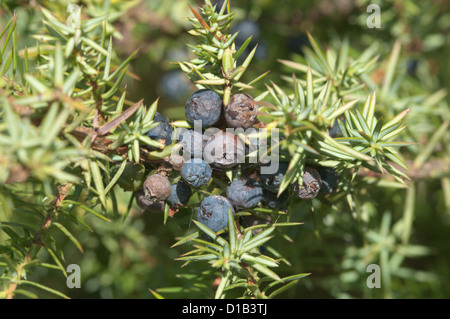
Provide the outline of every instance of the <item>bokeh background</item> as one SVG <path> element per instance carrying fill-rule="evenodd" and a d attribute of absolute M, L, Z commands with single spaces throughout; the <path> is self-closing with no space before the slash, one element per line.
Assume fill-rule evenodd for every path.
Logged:
<path fill-rule="evenodd" d="M 379 112 L 399 112 L 412 105 L 406 121 L 409 127 L 401 138 L 418 144 L 400 150 L 411 167 L 412 180 L 407 188 L 373 184 L 357 179 L 355 183 L 356 212 L 351 212 L 342 195 L 337 194 L 325 201 L 313 202 L 313 207 L 302 203 L 293 208 L 291 220 L 304 222 L 302 226 L 286 230 L 270 243 L 287 259 L 277 272 L 282 276 L 307 272 L 312 274 L 278 297 L 285 298 L 450 298 L 450 173 L 450 137 L 448 126 L 450 114 L 448 89 L 450 85 L 450 2 L 443 0 L 417 1 L 376 1 L 354 0 L 321 1 L 275 0 L 231 0 L 236 16 L 233 28 L 241 32 L 235 42 L 240 45 L 252 34 L 252 45 L 259 45 L 247 77 L 252 78 L 266 71 L 271 71 L 266 79 L 285 85 L 281 77 L 292 72 L 281 65 L 277 59 L 300 61 L 309 42 L 306 33 L 310 32 L 324 48 L 336 46 L 345 38 L 349 40 L 354 55 L 373 45 L 380 56 L 380 62 L 370 76 L 375 83 L 384 76 L 387 60 L 396 40 L 402 44 L 395 76 L 395 94 L 379 97 Z M 174 260 L 184 252 L 182 248 L 171 248 L 177 238 L 192 230 L 193 210 L 181 210 L 163 226 L 163 215 L 141 213 L 135 203 L 128 218 L 113 218 L 109 224 L 87 215 L 83 218 L 93 231 L 72 225 L 70 231 L 77 236 L 84 249 L 82 254 L 62 235 L 58 243 L 65 256 L 64 264 L 80 264 L 82 275 L 81 289 L 67 289 L 64 276 L 56 270 L 42 269 L 29 275 L 34 280 L 59 290 L 73 298 L 154 298 L 149 289 L 155 290 L 166 298 L 197 298 L 212 297 L 214 278 L 192 279 L 208 266 L 191 264 L 181 269 L 182 262 Z M 203 1 L 168 0 L 114 1 L 87 0 L 73 2 L 99 15 L 121 9 L 127 13 L 118 16 L 114 24 L 119 32 L 115 44 L 120 56 L 126 57 L 139 47 L 139 52 L 131 63 L 127 80 L 127 99 L 133 101 L 144 98 L 147 106 L 160 97 L 158 110 L 172 120 L 184 119 L 184 102 L 195 89 L 178 67 L 176 61 L 187 60 L 193 56 L 187 44 L 195 40 L 186 31 L 190 29 L 188 4 L 199 7 Z M 4 26 L 15 9 L 17 13 L 21 47 L 35 45 L 33 37 L 40 22 L 39 4 L 63 16 L 68 1 L 33 1 L 2 1 L 0 8 L 0 26 Z M 380 289 L 369 289 L 366 285 L 366 266 L 371 263 L 381 264 L 382 271 L 389 272 Z M 369 4 L 378 4 L 381 10 L 381 28 L 369 29 L 366 23 L 371 13 L 366 11 Z M 117 188 L 119 210 L 124 210 L 130 195 Z M 396 229 L 400 223 L 411 223 L 408 234 L 397 234 Z M 263 91 L 265 86 L 261 83 L 254 91 Z M 50 258 L 43 252 L 40 259 Z"/>

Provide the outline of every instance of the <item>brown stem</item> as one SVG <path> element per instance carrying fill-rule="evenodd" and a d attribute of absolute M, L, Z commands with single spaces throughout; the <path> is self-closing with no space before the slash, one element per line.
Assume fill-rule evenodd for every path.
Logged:
<path fill-rule="evenodd" d="M 128 145 L 123 145 L 115 149 L 108 148 L 114 142 L 105 137 L 101 136 L 97 136 L 97 137 L 92 144 L 92 149 L 100 152 L 104 154 L 114 154 L 122 156 L 126 156 L 128 152 Z M 93 129 L 85 127 L 80 127 L 73 130 L 70 134 L 77 138 L 79 141 L 83 141 L 89 134 L 95 133 Z M 152 152 L 147 149 L 142 147 L 140 149 L 140 161 L 152 164 L 157 164 L 163 161 L 163 160 L 150 159 L 150 152 Z"/>
<path fill-rule="evenodd" d="M 15 291 L 18 285 L 18 281 L 14 281 L 16 282 L 12 282 L 5 291 L 6 299 L 12 299 L 14 295 L 14 291 Z M 23 262 L 17 267 L 17 278 L 20 280 L 21 275 L 23 267 L 30 261 L 28 260 L 27 260 Z"/>

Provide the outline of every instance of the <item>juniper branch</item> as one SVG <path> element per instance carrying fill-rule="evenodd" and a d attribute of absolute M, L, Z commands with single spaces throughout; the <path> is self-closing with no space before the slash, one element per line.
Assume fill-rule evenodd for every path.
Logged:
<path fill-rule="evenodd" d="M 409 169 L 407 170 L 399 166 L 392 162 L 388 162 L 394 166 L 407 176 L 413 181 L 432 178 L 439 178 L 450 175 L 450 158 L 432 158 L 421 166 L 420 167 L 414 166 L 413 161 L 405 161 L 405 163 Z M 385 174 L 380 173 L 369 170 L 366 168 L 361 167 L 356 174 L 359 176 L 364 176 L 375 177 L 378 179 L 395 180 L 391 175 Z"/>
<path fill-rule="evenodd" d="M 16 271 L 16 275 L 11 281 L 8 287 L 4 292 L 0 292 L 0 296 L 3 296 L 7 299 L 13 299 L 15 291 L 20 284 L 23 269 L 32 261 L 35 260 L 36 256 L 39 252 L 41 248 L 46 245 L 43 242 L 46 231 L 49 229 L 53 221 L 58 215 L 58 209 L 60 205 L 68 194 L 70 189 L 73 185 L 72 183 L 68 183 L 60 187 L 54 203 L 53 208 L 48 211 L 43 224 L 36 232 L 33 238 L 34 238 L 29 247 L 23 261 L 17 266 Z"/>

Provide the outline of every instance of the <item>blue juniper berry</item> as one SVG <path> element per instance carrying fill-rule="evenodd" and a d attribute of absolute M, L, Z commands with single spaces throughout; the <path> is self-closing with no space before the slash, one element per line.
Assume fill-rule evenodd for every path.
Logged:
<path fill-rule="evenodd" d="M 239 47 L 250 37 L 252 37 L 249 47 L 252 47 L 257 43 L 261 33 L 260 27 L 258 23 L 257 22 L 250 19 L 244 19 L 236 25 L 233 29 L 233 33 L 235 32 L 239 32 L 235 39 L 235 44 Z"/>
<path fill-rule="evenodd" d="M 215 91 L 207 89 L 202 89 L 193 93 L 187 101 L 185 105 L 185 115 L 188 120 L 192 123 L 196 120 L 200 120 L 202 124 L 202 127 L 210 127 L 217 123 L 220 118 L 223 103 L 221 98 Z"/>
<path fill-rule="evenodd" d="M 193 158 L 191 157 L 201 158 L 203 153 L 203 149 L 206 143 L 206 139 L 204 135 L 200 132 L 191 129 L 189 130 L 181 130 L 179 140 L 183 150 L 183 157 L 186 159 Z"/>
<path fill-rule="evenodd" d="M 182 180 L 181 180 L 176 183 L 171 185 L 171 193 L 167 200 L 172 206 L 183 206 L 187 204 L 192 194 L 192 192 L 190 186 Z"/>
<path fill-rule="evenodd" d="M 161 113 L 156 112 L 153 119 L 153 122 L 157 122 L 160 123 L 160 124 L 145 134 L 151 139 L 157 141 L 167 146 L 171 144 L 172 142 L 173 127 L 170 124 L 167 118 L 160 114 Z M 150 150 L 154 148 L 149 146 Z"/>
<path fill-rule="evenodd" d="M 189 96 L 190 92 L 190 81 L 186 77 L 184 73 L 180 70 L 174 70 L 176 71 L 171 71 L 167 73 L 161 78 L 159 88 L 161 95 L 167 98 L 172 101 L 177 103 L 182 101 Z"/>
<path fill-rule="evenodd" d="M 213 231 L 216 232 L 220 231 L 228 226 L 228 212 L 230 209 L 234 216 L 234 210 L 232 205 L 227 198 L 217 195 L 213 195 L 205 198 L 202 202 L 197 214 L 197 220 L 204 225 Z"/>
<path fill-rule="evenodd" d="M 251 208 L 257 206 L 261 200 L 263 195 L 263 191 L 260 185 L 256 180 L 246 177 L 241 179 L 236 180 L 231 183 L 227 190 L 227 197 L 232 203 L 236 208 Z"/>
<path fill-rule="evenodd" d="M 289 164 L 290 163 L 284 162 L 279 162 L 278 168 L 277 168 L 276 172 L 269 174 L 265 174 L 261 173 L 260 179 L 261 183 L 262 186 L 269 191 L 273 192 L 274 193 L 278 193 L 279 188 L 284 177 L 287 171 Z M 268 163 L 268 164 L 264 166 L 268 166 L 272 163 Z"/>
<path fill-rule="evenodd" d="M 407 62 L 407 74 L 413 77 L 416 77 L 417 75 L 417 69 L 419 62 L 418 60 L 410 59 Z"/>
<path fill-rule="evenodd" d="M 263 193 L 262 202 L 268 207 L 272 209 L 275 209 L 282 210 L 286 209 L 288 200 L 289 200 L 289 196 L 288 191 L 283 191 L 285 192 L 281 193 L 279 197 L 277 197 L 277 193 L 272 192 L 265 189 L 264 188 Z"/>
<path fill-rule="evenodd" d="M 335 170 L 331 168 L 325 167 L 318 167 L 317 170 L 320 176 L 322 181 L 322 185 L 319 192 L 321 194 L 327 194 L 333 192 L 338 184 L 339 180 L 339 176 Z"/>
<path fill-rule="evenodd" d="M 189 160 L 185 162 L 180 171 L 181 177 L 190 185 L 197 188 L 203 186 L 207 184 L 211 178 L 212 172 L 211 168 L 208 163 L 201 159 L 195 158 Z"/>
<path fill-rule="evenodd" d="M 331 128 L 328 129 L 328 133 L 330 137 L 334 138 L 343 136 L 343 135 L 339 127 L 338 122 L 339 121 L 337 118 L 334 124 Z M 345 124 L 345 119 L 341 122 Z"/>

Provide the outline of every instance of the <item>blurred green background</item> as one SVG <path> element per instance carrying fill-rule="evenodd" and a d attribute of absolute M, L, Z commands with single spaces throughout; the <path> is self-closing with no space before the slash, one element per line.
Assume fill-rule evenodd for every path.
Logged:
<path fill-rule="evenodd" d="M 306 272 L 313 273 L 279 297 L 291 298 L 449 298 L 450 240 L 450 136 L 447 125 L 450 116 L 448 88 L 450 84 L 450 3 L 444 0 L 424 1 L 366 1 L 356 0 L 316 1 L 241 0 L 230 2 L 236 13 L 234 30 L 241 30 L 236 41 L 242 43 L 249 35 L 253 35 L 252 44 L 258 44 L 257 54 L 247 75 L 249 79 L 266 71 L 271 71 L 266 79 L 285 85 L 280 76 L 292 72 L 281 65 L 276 59 L 299 60 L 303 53 L 302 47 L 310 45 L 305 32 L 310 32 L 326 49 L 347 37 L 355 53 L 375 44 L 380 55 L 380 63 L 370 76 L 375 83 L 384 77 L 385 63 L 396 40 L 401 42 L 401 51 L 395 75 L 396 94 L 379 98 L 380 113 L 399 112 L 412 105 L 412 110 L 406 120 L 409 127 L 402 138 L 419 144 L 401 150 L 414 175 L 408 189 L 371 185 L 359 179 L 355 181 L 356 213 L 352 213 L 340 193 L 327 200 L 293 206 L 291 220 L 304 222 L 301 226 L 285 230 L 289 238 L 283 238 L 281 231 L 271 243 L 292 265 L 282 264 L 277 272 L 282 276 Z M 71 225 L 70 231 L 77 236 L 85 252 L 80 253 L 66 237 L 60 236 L 59 245 L 64 252 L 66 265 L 77 264 L 81 267 L 82 281 L 80 289 L 67 289 L 64 276 L 56 270 L 41 269 L 29 275 L 34 280 L 59 290 L 73 298 L 153 298 L 149 288 L 168 298 L 200 298 L 213 296 L 213 278 L 207 276 L 200 282 L 191 280 L 191 276 L 208 268 L 198 263 L 181 269 L 182 262 L 173 260 L 184 252 L 183 248 L 170 248 L 178 238 L 192 230 L 193 210 L 181 210 L 163 226 L 163 215 L 141 213 L 135 203 L 130 215 L 125 221 L 118 217 L 109 224 L 89 216 L 83 217 L 93 232 Z M 195 89 L 174 62 L 192 58 L 191 52 L 186 44 L 195 41 L 186 31 L 190 29 L 188 3 L 197 8 L 203 2 L 178 0 L 106 1 L 72 1 L 99 15 L 118 7 L 131 7 L 114 22 L 122 36 L 114 41 L 122 58 L 129 55 L 137 48 L 141 49 L 128 70 L 134 74 L 127 78 L 127 99 L 133 101 L 143 98 L 148 106 L 160 96 L 158 110 L 172 120 L 184 119 L 184 102 Z M 15 9 L 17 13 L 21 47 L 35 45 L 32 36 L 40 27 L 39 4 L 64 16 L 67 1 L 2 1 L 0 26 L 4 26 Z M 382 264 L 383 280 L 381 289 L 368 289 L 366 266 L 371 263 Z M 381 28 L 368 28 L 366 22 L 371 13 L 366 11 L 369 4 L 378 4 L 381 10 Z M 396 234 L 396 224 L 411 222 L 410 234 Z M 117 205 L 124 210 L 130 195 L 117 188 L 116 193 L 124 200 Z M 255 90 L 265 90 L 263 82 Z M 42 252 L 41 259 L 46 260 L 47 256 Z M 435 136 L 440 127 L 443 133 Z"/>

